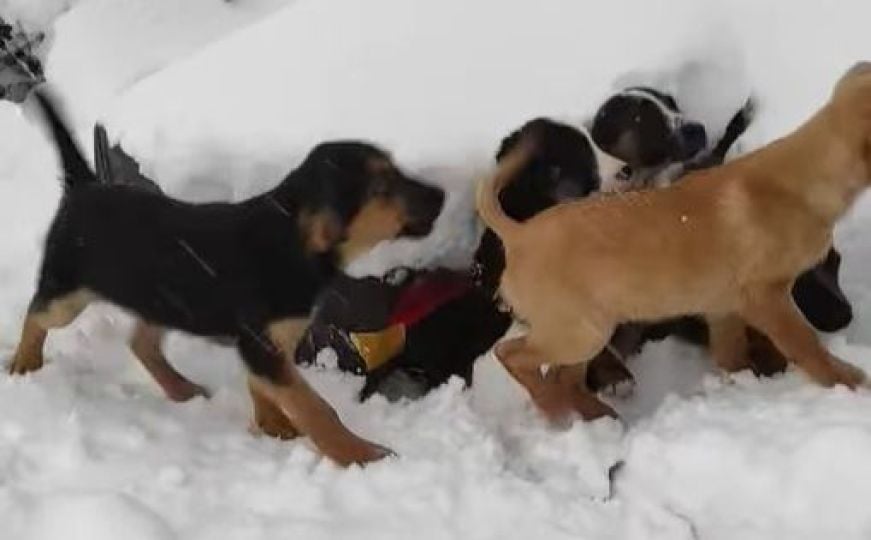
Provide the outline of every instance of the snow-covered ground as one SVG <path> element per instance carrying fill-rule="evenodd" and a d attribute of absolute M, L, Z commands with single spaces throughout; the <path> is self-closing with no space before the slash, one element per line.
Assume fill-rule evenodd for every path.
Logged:
<path fill-rule="evenodd" d="M 358 406 L 352 398 L 362 381 L 342 374 L 310 370 L 306 374 L 354 429 L 395 449 L 400 457 L 344 471 L 319 458 L 306 441 L 282 442 L 250 436 L 241 367 L 233 351 L 173 333 L 167 354 L 186 373 L 214 390 L 214 398 L 173 405 L 163 398 L 124 348 L 129 318 L 111 307 L 95 306 L 71 327 L 51 336 L 44 370 L 23 378 L 0 377 L 0 539 L 118 539 L 420 538 L 761 539 L 871 539 L 871 392 L 816 389 L 795 372 L 764 382 L 743 374 L 727 385 L 711 374 L 703 352 L 671 341 L 650 346 L 630 364 L 640 381 L 636 397 L 618 404 L 627 426 L 606 420 L 552 432 L 531 410 L 524 396 L 490 357 L 480 360 L 475 389 L 466 392 L 453 383 L 414 403 L 390 404 L 377 399 Z M 750 88 L 759 98 L 759 115 L 742 144 L 751 148 L 789 131 L 821 104 L 837 76 L 857 58 L 871 58 L 871 6 L 865 1 L 696 0 L 579 2 L 575 0 L 184 0 L 2 0 L 0 10 L 31 25 L 53 24 L 47 70 L 88 148 L 92 123 L 99 118 L 171 193 L 192 200 L 240 198 L 274 183 L 318 140 L 333 136 L 371 138 L 393 151 L 401 164 L 452 189 L 451 206 L 433 237 L 417 245 L 387 246 L 356 266 L 359 272 L 376 271 L 396 261 L 463 263 L 476 237 L 468 190 L 474 176 L 487 168 L 501 136 L 536 114 L 583 120 L 617 80 L 659 82 L 678 94 L 686 109 L 717 130 Z M 0 301 L 0 359 L 9 358 L 32 286 L 42 237 L 59 197 L 54 151 L 24 113 L 4 101 L 0 106 Z M 871 371 L 871 240 L 871 201 L 865 200 L 837 231 L 846 289 L 857 310 L 853 326 L 830 340 L 835 352 Z M 608 470 L 620 460 L 625 463 L 609 484 Z"/>

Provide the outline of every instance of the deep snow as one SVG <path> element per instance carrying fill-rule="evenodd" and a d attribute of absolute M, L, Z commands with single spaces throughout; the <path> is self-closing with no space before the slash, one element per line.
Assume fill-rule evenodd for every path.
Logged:
<path fill-rule="evenodd" d="M 727 385 L 712 374 L 703 352 L 672 342 L 649 346 L 630 365 L 640 380 L 636 397 L 618 404 L 628 427 L 606 420 L 553 432 L 531 411 L 523 394 L 490 358 L 481 359 L 472 391 L 450 384 L 420 401 L 395 405 L 376 399 L 359 406 L 351 400 L 361 381 L 333 372 L 306 371 L 351 427 L 395 449 L 401 456 L 363 469 L 340 470 L 317 456 L 305 441 L 285 443 L 253 437 L 246 431 L 249 410 L 234 352 L 179 334 L 170 335 L 167 354 L 185 373 L 214 389 L 214 398 L 175 405 L 164 400 L 123 346 L 131 321 L 114 308 L 99 305 L 50 340 L 45 369 L 25 378 L 0 377 L 0 539 L 108 539 L 415 538 L 848 539 L 871 538 L 870 393 L 815 389 L 798 372 L 762 382 L 743 374 Z M 858 58 L 871 58 L 868 2 L 676 1 L 613 0 L 609 2 L 458 0 L 238 0 L 4 1 L 0 7 L 34 25 L 55 20 L 47 70 L 88 148 L 92 123 L 99 118 L 171 193 L 192 200 L 241 198 L 276 182 L 316 140 L 333 136 L 371 138 L 393 151 L 401 165 L 453 189 L 452 204 L 432 239 L 385 247 L 356 266 L 357 272 L 375 272 L 398 261 L 463 263 L 477 234 L 468 192 L 473 177 L 486 169 L 501 137 L 530 117 L 542 113 L 581 121 L 617 81 L 655 81 L 676 91 L 686 109 L 718 130 L 750 88 L 759 98 L 759 113 L 742 145 L 751 148 L 789 131 L 821 104 L 839 73 Z M 53 150 L 19 109 L 0 102 L 0 210 L 5 228 L 0 245 L 0 358 L 9 358 L 32 285 L 42 237 L 59 195 Z M 866 199 L 837 231 L 846 289 L 857 310 L 854 325 L 830 341 L 840 355 L 871 370 L 870 204 Z M 611 487 L 607 471 L 620 459 L 625 463 Z"/>

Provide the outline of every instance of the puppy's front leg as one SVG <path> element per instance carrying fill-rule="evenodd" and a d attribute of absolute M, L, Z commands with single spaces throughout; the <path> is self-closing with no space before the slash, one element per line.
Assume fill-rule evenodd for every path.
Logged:
<path fill-rule="evenodd" d="M 335 411 L 305 380 L 283 352 L 288 345 L 277 342 L 281 340 L 261 328 L 246 324 L 239 335 L 239 350 L 251 373 L 249 382 L 253 391 L 287 416 L 291 424 L 309 437 L 322 453 L 344 467 L 353 463 L 365 463 L 378 460 L 390 454 L 390 450 L 359 437 L 344 426 Z M 304 327 L 305 321 L 295 323 Z"/>
<path fill-rule="evenodd" d="M 748 291 L 742 313 L 747 322 L 768 336 L 785 357 L 793 361 L 803 369 L 813 380 L 826 387 L 841 383 L 853 389 L 866 380 L 866 376 L 861 369 L 846 363 L 829 353 L 820 341 L 813 329 L 804 318 L 791 299 L 789 282 L 781 284 L 757 287 Z"/>
<path fill-rule="evenodd" d="M 706 319 L 709 329 L 709 345 L 710 353 L 717 366 L 727 374 L 734 373 L 750 367 L 747 338 L 745 326 L 745 322 L 738 316 L 734 314 L 726 315 L 708 315 Z"/>

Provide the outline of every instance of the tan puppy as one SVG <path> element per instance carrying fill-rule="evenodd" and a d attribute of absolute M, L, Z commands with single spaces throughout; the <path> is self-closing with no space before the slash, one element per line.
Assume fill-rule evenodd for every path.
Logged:
<path fill-rule="evenodd" d="M 829 354 L 793 303 L 789 292 L 796 277 L 821 259 L 830 247 L 833 226 L 871 181 L 871 63 L 863 62 L 850 69 L 838 82 L 829 103 L 794 133 L 727 165 L 693 174 L 669 188 L 564 204 L 548 210 L 522 224 L 509 219 L 498 203 L 498 192 L 536 150 L 536 141 L 530 138 L 501 163 L 492 182 L 479 185 L 477 206 L 483 220 L 504 242 L 507 262 L 500 291 L 515 313 L 530 329 L 525 336 L 504 341 L 496 350 L 501 361 L 547 415 L 556 420 L 575 410 L 587 418 L 613 413 L 611 409 L 576 387 L 540 374 L 541 364 L 567 365 L 586 362 L 603 348 L 617 323 L 663 319 L 686 314 L 703 314 L 710 323 L 712 357 L 727 373 L 748 367 L 744 320 L 768 336 L 781 352 L 821 385 L 844 384 L 852 388 L 864 381 L 865 373 Z"/>

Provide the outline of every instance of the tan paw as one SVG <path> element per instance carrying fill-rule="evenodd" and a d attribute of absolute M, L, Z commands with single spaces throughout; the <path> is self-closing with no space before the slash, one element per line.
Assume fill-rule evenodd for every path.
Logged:
<path fill-rule="evenodd" d="M 333 461 L 339 465 L 345 467 L 354 464 L 363 465 L 374 462 L 379 461 L 384 458 L 397 455 L 391 449 L 352 435 L 340 445 L 331 446 L 322 448 L 323 453 Z"/>
<path fill-rule="evenodd" d="M 7 370 L 10 375 L 21 375 L 41 369 L 43 365 L 43 358 L 40 356 L 25 357 L 21 355 L 16 355 L 8 365 Z"/>
<path fill-rule="evenodd" d="M 831 361 L 834 374 L 834 384 L 842 384 L 852 389 L 854 389 L 867 381 L 867 377 L 863 370 L 853 365 L 833 357 Z"/>
<path fill-rule="evenodd" d="M 183 380 L 164 386 L 164 392 L 169 399 L 176 402 L 184 402 L 199 396 L 207 399 L 210 398 L 210 393 L 207 388 L 187 380 Z"/>

